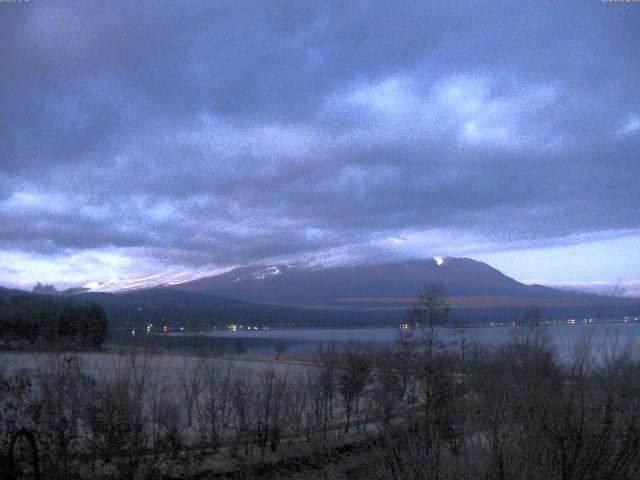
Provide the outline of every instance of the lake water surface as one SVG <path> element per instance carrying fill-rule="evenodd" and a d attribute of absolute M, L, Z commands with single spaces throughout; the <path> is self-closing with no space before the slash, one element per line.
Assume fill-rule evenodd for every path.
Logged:
<path fill-rule="evenodd" d="M 301 352 L 316 348 L 320 345 L 332 342 L 342 345 L 352 342 L 368 343 L 379 346 L 390 344 L 396 340 L 399 330 L 391 328 L 274 328 L 263 330 L 222 330 L 199 332 L 195 334 L 183 334 L 210 337 L 217 337 L 241 339 L 269 340 L 271 344 L 275 340 L 285 340 L 290 351 Z M 579 343 L 589 338 L 596 347 L 634 348 L 636 344 L 640 345 L 640 322 L 618 323 L 562 324 L 548 326 L 549 335 L 559 354 L 563 356 L 569 355 Z M 448 331 L 447 336 L 453 345 L 460 345 L 464 337 L 466 346 L 475 343 L 490 347 L 497 346 L 508 341 L 517 327 L 509 326 L 486 327 L 474 327 L 461 330 Z"/>

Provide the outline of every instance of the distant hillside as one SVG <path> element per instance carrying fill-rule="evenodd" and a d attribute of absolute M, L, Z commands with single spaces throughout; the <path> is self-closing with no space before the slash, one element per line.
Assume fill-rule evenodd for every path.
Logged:
<path fill-rule="evenodd" d="M 620 297 L 636 297 L 640 298 L 640 281 L 635 280 L 625 282 L 616 284 L 612 282 L 567 282 L 548 286 L 566 291 L 589 293 L 608 296 L 614 295 Z"/>
<path fill-rule="evenodd" d="M 345 326 L 396 325 L 401 318 L 401 314 L 388 315 L 384 312 L 330 312 L 282 306 L 260 305 L 218 296 L 181 291 L 162 287 L 119 293 L 98 293 L 86 292 L 65 297 L 38 294 L 31 292 L 0 287 L 0 304 L 16 297 L 23 298 L 45 299 L 56 304 L 62 305 L 68 302 L 77 305 L 95 302 L 102 306 L 112 327 L 141 327 L 149 323 L 160 326 L 165 324 L 174 327 L 223 327 L 229 324 L 275 326 Z"/>
<path fill-rule="evenodd" d="M 5 287 L 0 287 L 0 300 L 4 300 L 4 301 L 8 300 L 13 297 L 21 295 L 32 295 L 32 293 L 23 291 L 22 290 L 3 288 Z"/>
<path fill-rule="evenodd" d="M 108 317 L 114 326 L 142 326 L 147 324 L 195 327 L 212 326 L 224 327 L 229 324 L 279 326 L 299 325 L 330 326 L 359 325 L 395 325 L 402 316 L 397 314 L 388 315 L 384 312 L 339 312 L 323 311 L 283 306 L 263 305 L 212 295 L 175 290 L 171 288 L 157 288 L 118 293 L 82 293 L 72 297 L 74 302 L 95 301 L 104 307 Z"/>
<path fill-rule="evenodd" d="M 171 287 L 183 291 L 216 294 L 264 304 L 285 305 L 327 310 L 388 310 L 403 310 L 419 292 L 427 281 L 443 284 L 450 295 L 450 306 L 459 309 L 501 310 L 532 306 L 562 310 L 574 308 L 594 311 L 605 307 L 640 308 L 640 301 L 626 298 L 609 298 L 597 295 L 573 292 L 537 285 L 525 285 L 505 275 L 485 263 L 466 258 L 443 258 L 376 265 L 322 268 L 295 267 L 284 265 L 274 265 L 238 268 L 217 276 L 207 277 Z"/>

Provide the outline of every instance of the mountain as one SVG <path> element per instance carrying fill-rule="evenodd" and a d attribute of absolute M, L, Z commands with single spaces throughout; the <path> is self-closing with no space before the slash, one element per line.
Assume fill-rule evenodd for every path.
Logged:
<path fill-rule="evenodd" d="M 262 304 L 295 306 L 309 309 L 370 311 L 377 310 L 404 310 L 428 281 L 443 284 L 450 296 L 451 307 L 459 309 L 499 309 L 534 306 L 545 308 L 601 308 L 613 306 L 634 308 L 640 306 L 640 301 L 626 298 L 612 298 L 591 294 L 567 291 L 539 285 L 526 285 L 515 280 L 486 264 L 469 258 L 437 257 L 433 259 L 373 265 L 347 266 L 321 268 L 279 264 L 236 268 L 221 274 L 202 278 L 171 287 L 180 291 L 214 294 Z"/>
<path fill-rule="evenodd" d="M 12 298 L 18 296 L 28 295 L 32 295 L 31 293 L 16 289 L 12 289 L 1 287 L 0 288 L 0 301 L 7 301 Z"/>
<path fill-rule="evenodd" d="M 589 293 L 601 295 L 614 295 L 620 297 L 640 297 L 640 281 L 636 280 L 632 280 L 630 281 L 617 283 L 605 282 L 567 282 L 556 284 L 551 284 L 547 286 L 568 291 Z"/>
<path fill-rule="evenodd" d="M 428 281 L 443 284 L 450 295 L 449 302 L 455 314 L 479 321 L 510 317 L 515 308 L 539 307 L 550 318 L 573 318 L 627 315 L 637 316 L 640 311 L 640 299 L 606 296 L 520 283 L 488 265 L 468 258 L 438 257 L 433 259 L 373 265 L 326 267 L 295 266 L 282 264 L 242 267 L 182 283 L 131 289 L 131 285 L 154 285 L 143 282 L 126 283 L 124 291 L 102 292 L 98 291 L 66 292 L 68 301 L 82 303 L 95 301 L 103 306 L 113 326 L 143 326 L 149 323 L 175 326 L 223 326 L 229 324 L 284 326 L 293 325 L 338 326 L 396 325 L 403 316 L 406 308 Z M 16 295 L 36 295 L 22 291 L 0 289 L 0 299 Z M 108 289 L 115 290 L 117 285 L 111 282 Z"/>

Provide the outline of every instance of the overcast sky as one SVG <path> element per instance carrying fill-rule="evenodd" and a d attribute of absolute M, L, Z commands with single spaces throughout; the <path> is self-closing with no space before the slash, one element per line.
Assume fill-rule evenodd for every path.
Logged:
<path fill-rule="evenodd" d="M 26 286 L 40 279 L 60 286 L 186 270 L 201 272 L 258 262 L 281 261 L 327 264 L 374 262 L 449 254 L 482 259 L 518 279 L 548 282 L 632 279 L 640 276 L 640 4 L 582 0 L 574 2 L 373 2 L 232 1 L 180 2 L 64 2 L 25 0 L 21 3 L 0 3 L 0 284 Z"/>

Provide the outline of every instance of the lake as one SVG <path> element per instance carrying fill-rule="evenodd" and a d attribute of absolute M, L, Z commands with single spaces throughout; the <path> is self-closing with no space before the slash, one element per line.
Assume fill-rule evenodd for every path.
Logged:
<path fill-rule="evenodd" d="M 274 328 L 254 330 L 216 330 L 193 333 L 175 333 L 169 335 L 176 336 L 203 337 L 218 337 L 224 339 L 246 340 L 252 351 L 265 353 L 279 343 L 286 342 L 289 352 L 300 353 L 308 353 L 323 344 L 334 342 L 343 346 L 350 342 L 358 342 L 381 346 L 394 342 L 400 330 L 392 328 Z M 595 347 L 614 346 L 618 348 L 640 344 L 640 322 L 616 323 L 561 324 L 548 326 L 550 336 L 560 355 L 567 356 L 572 352 L 578 343 L 590 336 Z M 477 343 L 488 347 L 497 346 L 509 340 L 517 327 L 509 326 L 470 327 L 462 331 L 455 331 L 449 335 L 451 342 L 460 345 L 460 339 L 465 338 L 466 345 Z"/>

